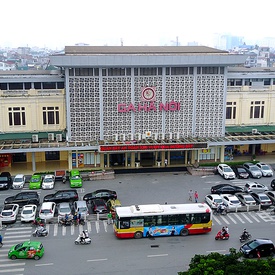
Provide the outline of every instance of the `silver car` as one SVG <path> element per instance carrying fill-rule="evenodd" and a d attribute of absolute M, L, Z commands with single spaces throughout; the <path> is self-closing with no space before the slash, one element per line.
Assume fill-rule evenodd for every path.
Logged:
<path fill-rule="evenodd" d="M 243 166 L 245 168 L 252 178 L 261 178 L 262 176 L 262 172 L 259 167 L 255 165 L 252 163 L 244 163 Z"/>
<path fill-rule="evenodd" d="M 248 193 L 253 192 L 259 193 L 260 192 L 264 192 L 269 190 L 267 186 L 263 184 L 256 182 L 246 182 L 245 186 L 244 187 L 244 191 Z"/>
<path fill-rule="evenodd" d="M 262 176 L 267 177 L 272 177 L 273 175 L 273 171 L 270 166 L 264 163 L 258 162 L 260 163 L 256 163 L 256 166 L 261 170 L 262 174 Z"/>

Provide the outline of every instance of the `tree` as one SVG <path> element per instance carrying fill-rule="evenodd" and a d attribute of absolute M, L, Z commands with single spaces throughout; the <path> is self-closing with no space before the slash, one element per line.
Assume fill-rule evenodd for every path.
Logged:
<path fill-rule="evenodd" d="M 191 260 L 188 271 L 178 272 L 179 275 L 252 275 L 275 275 L 275 260 L 271 257 L 264 259 L 243 259 L 241 253 L 237 253 L 235 248 L 231 248 L 229 254 L 225 254 L 213 253 L 206 255 L 195 255 Z"/>

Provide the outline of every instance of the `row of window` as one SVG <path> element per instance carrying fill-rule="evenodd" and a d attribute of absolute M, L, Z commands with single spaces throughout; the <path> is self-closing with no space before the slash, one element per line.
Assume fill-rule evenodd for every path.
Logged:
<path fill-rule="evenodd" d="M 147 67 L 145 68 L 134 68 L 134 76 L 161 76 L 163 72 L 163 67 L 153 67 L 151 68 Z M 99 76 L 99 68 L 72 68 L 68 70 L 70 76 Z M 165 67 L 165 75 L 194 75 L 194 67 Z M 102 68 L 102 76 L 131 76 L 131 68 Z M 224 67 L 197 67 L 197 74 L 224 74 Z"/>
<path fill-rule="evenodd" d="M 275 79 L 273 78 L 263 78 L 265 79 L 259 78 L 255 78 L 251 79 L 228 79 L 227 82 L 227 86 L 251 86 L 257 84 L 257 83 L 262 84 L 267 86 L 270 85 L 275 85 Z"/>
<path fill-rule="evenodd" d="M 9 126 L 26 125 L 26 112 L 25 107 L 9 107 L 8 110 L 9 122 Z M 42 110 L 43 121 L 43 125 L 46 125 L 59 124 L 59 107 L 43 107 Z"/>
<path fill-rule="evenodd" d="M 39 90 L 44 89 L 64 89 L 64 82 L 18 82 L 16 83 L 0 83 L 0 90 L 24 90 L 35 89 Z"/>
<path fill-rule="evenodd" d="M 250 117 L 251 119 L 256 118 L 264 118 L 264 106 L 265 102 L 263 101 L 251 101 L 250 112 Z M 236 106 L 236 102 L 227 102 L 226 105 L 226 119 L 236 119 L 236 111 L 237 107 Z"/>
<path fill-rule="evenodd" d="M 132 227 L 138 227 L 143 226 L 147 227 L 154 226 L 180 225 L 189 224 L 196 224 L 207 223 L 209 222 L 211 217 L 210 213 L 198 213 L 194 214 L 185 214 L 163 215 L 149 216 L 130 218 L 120 218 L 119 221 L 120 228 L 124 228 L 124 229 Z"/>

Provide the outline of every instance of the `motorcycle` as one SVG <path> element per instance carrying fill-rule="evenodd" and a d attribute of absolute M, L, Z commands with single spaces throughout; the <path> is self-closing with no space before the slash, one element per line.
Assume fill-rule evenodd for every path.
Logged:
<path fill-rule="evenodd" d="M 58 223 L 59 225 L 66 226 L 71 226 L 73 224 L 73 220 L 71 219 L 65 220 L 67 219 L 60 219 Z"/>
<path fill-rule="evenodd" d="M 242 243 L 251 239 L 251 237 L 252 237 L 250 233 L 245 233 L 247 234 L 242 234 L 239 239 L 241 243 Z"/>
<path fill-rule="evenodd" d="M 215 240 L 220 240 L 218 239 L 223 240 L 228 240 L 230 236 L 228 233 L 223 234 L 225 235 L 222 234 L 222 230 L 220 230 L 215 237 Z"/>
<path fill-rule="evenodd" d="M 67 177 L 64 175 L 62 178 L 62 183 L 65 184 L 67 180 Z"/>
<path fill-rule="evenodd" d="M 215 209 L 213 212 L 214 215 L 227 215 L 227 209 L 223 209 L 221 210 Z"/>
<path fill-rule="evenodd" d="M 33 233 L 32 232 L 33 237 L 46 237 L 48 235 L 48 231 L 45 227 L 41 226 L 38 226 Z"/>
<path fill-rule="evenodd" d="M 77 239 L 76 238 L 75 243 L 76 245 L 83 244 L 81 245 L 91 244 L 91 238 L 89 237 L 85 237 L 87 238 L 82 239 L 80 235 L 79 235 Z"/>
<path fill-rule="evenodd" d="M 44 227 L 44 222 L 41 220 L 35 220 L 32 222 L 32 226 L 36 226 L 36 227 L 40 226 Z"/>

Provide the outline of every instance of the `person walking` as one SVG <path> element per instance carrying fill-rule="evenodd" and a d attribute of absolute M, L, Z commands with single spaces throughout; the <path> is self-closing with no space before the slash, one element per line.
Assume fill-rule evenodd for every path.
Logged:
<path fill-rule="evenodd" d="M 189 195 L 189 201 L 193 201 L 193 192 L 191 188 L 188 193 Z"/>
<path fill-rule="evenodd" d="M 2 235 L 0 233 L 0 246 L 1 248 L 3 244 L 2 241 Z"/>
<path fill-rule="evenodd" d="M 197 204 L 198 200 L 198 193 L 199 192 L 195 191 L 194 196 L 195 201 Z"/>
<path fill-rule="evenodd" d="M 166 158 L 164 161 L 164 162 L 166 168 L 168 164 L 168 160 Z"/>
<path fill-rule="evenodd" d="M 107 218 L 108 220 L 107 221 L 108 225 L 112 223 L 112 215 L 111 211 L 107 214 Z"/>

